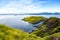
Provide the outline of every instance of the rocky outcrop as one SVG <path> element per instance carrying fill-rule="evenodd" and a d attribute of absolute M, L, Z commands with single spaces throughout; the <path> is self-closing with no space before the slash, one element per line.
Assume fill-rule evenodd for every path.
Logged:
<path fill-rule="evenodd" d="M 47 28 L 49 28 L 50 29 L 56 26 L 57 22 L 57 18 L 51 17 L 51 19 L 50 17 L 46 23 L 47 25 L 46 24 Z"/>

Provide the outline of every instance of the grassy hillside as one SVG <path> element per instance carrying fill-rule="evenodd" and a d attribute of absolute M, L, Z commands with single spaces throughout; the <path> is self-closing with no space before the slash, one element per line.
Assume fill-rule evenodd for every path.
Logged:
<path fill-rule="evenodd" d="M 42 17 L 37 16 L 39 17 L 35 16 L 31 16 L 33 17 L 29 17 L 22 19 L 30 23 L 35 24 L 37 21 L 37 23 L 43 20 L 46 21 L 41 25 L 40 25 L 33 31 L 29 34 L 29 33 L 24 32 L 24 31 L 13 28 L 11 28 L 8 26 L 1 24 L 0 25 L 0 40 L 60 40 L 60 18 L 52 17 L 48 18 Z"/>
<path fill-rule="evenodd" d="M 39 22 L 43 20 L 46 20 L 46 18 L 42 16 L 37 16 L 39 17 L 35 16 L 30 16 L 32 17 L 27 17 L 23 19 L 24 21 L 34 24 Z"/>
<path fill-rule="evenodd" d="M 45 19 L 45 17 L 42 18 L 38 17 L 36 18 L 36 16 L 34 17 L 32 16 L 32 18 L 30 17 L 25 18 L 24 20 L 30 23 L 35 22 L 35 21 L 32 21 L 32 19 L 37 20 L 37 22 L 39 22 L 39 20 L 38 19 L 41 19 L 40 22 L 41 20 L 45 20 L 45 22 L 42 25 L 38 26 L 39 27 L 32 31 L 31 34 L 33 34 L 39 37 L 41 37 L 42 38 L 42 40 L 60 40 L 60 18 L 57 18 L 57 17 L 50 17 L 50 18 L 47 18 Z M 30 19 L 30 20 L 25 20 L 25 19 Z M 37 19 L 38 18 L 38 19 Z M 43 18 L 44 18 L 44 19 Z"/>
<path fill-rule="evenodd" d="M 32 34 L 29 34 L 20 30 L 19 30 L 12 28 L 9 27 L 5 25 L 0 24 L 0 40 L 41 40 L 41 38 L 36 36 Z"/>

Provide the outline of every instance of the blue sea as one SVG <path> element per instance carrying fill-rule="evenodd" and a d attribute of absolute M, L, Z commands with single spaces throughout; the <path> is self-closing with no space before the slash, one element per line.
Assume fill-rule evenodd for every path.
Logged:
<path fill-rule="evenodd" d="M 26 32 L 30 32 L 35 29 L 34 25 L 29 23 L 22 20 L 23 19 L 26 17 L 33 16 L 43 16 L 48 18 L 51 17 L 56 17 L 60 18 L 60 15 L 0 15 L 0 24 L 4 24 L 10 27 L 14 28 L 25 31 Z"/>

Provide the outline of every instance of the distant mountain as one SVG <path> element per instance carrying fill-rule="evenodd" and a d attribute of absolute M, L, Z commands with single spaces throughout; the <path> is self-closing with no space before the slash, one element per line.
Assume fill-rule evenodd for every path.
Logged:
<path fill-rule="evenodd" d="M 0 15 L 60 15 L 60 13 L 56 12 L 54 13 L 44 12 L 42 13 L 13 13 L 5 14 L 7 13 L 1 14 Z"/>
<path fill-rule="evenodd" d="M 60 15 L 60 13 L 52 13 L 45 12 L 41 13 L 29 13 L 29 15 Z M 28 13 L 27 12 L 27 14 L 28 14 Z"/>

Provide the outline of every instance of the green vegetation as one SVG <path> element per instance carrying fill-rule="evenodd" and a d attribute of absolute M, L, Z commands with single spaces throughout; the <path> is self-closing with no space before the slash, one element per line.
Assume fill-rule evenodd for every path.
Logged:
<path fill-rule="evenodd" d="M 40 16 L 41 17 L 37 16 L 32 16 L 30 17 L 24 18 L 23 20 L 33 24 L 37 23 L 43 20 L 46 21 L 41 25 L 40 25 L 33 31 L 29 34 L 29 33 L 24 32 L 24 31 L 13 28 L 11 28 L 8 26 L 1 24 L 0 25 L 0 40 L 60 40 L 60 18 L 53 17 L 47 18 Z"/>
<path fill-rule="evenodd" d="M 46 20 L 46 18 L 42 16 L 30 16 L 32 17 L 27 17 L 23 19 L 24 21 L 34 24 L 40 22 L 38 21 Z"/>
<path fill-rule="evenodd" d="M 5 25 L 0 24 L 0 40 L 40 40 L 41 38 L 31 34 L 29 34 L 20 30 L 19 30 L 12 28 L 9 27 Z"/>
<path fill-rule="evenodd" d="M 36 18 L 36 16 L 34 17 L 33 15 L 32 17 L 27 17 L 27 18 L 24 18 L 24 21 L 30 22 L 29 23 L 36 23 L 36 20 L 38 23 L 39 21 L 44 20 L 45 22 L 42 25 L 38 26 L 39 27 L 34 30 L 30 34 L 33 34 L 37 36 L 42 38 L 42 40 L 60 40 L 60 18 L 57 18 L 57 17 L 50 17 L 50 18 L 45 18 L 45 17 L 43 17 L 41 18 L 41 17 L 38 17 Z M 33 19 L 35 20 L 33 21 Z M 37 18 L 39 18 L 37 19 Z M 38 20 L 38 19 L 40 19 Z"/>

